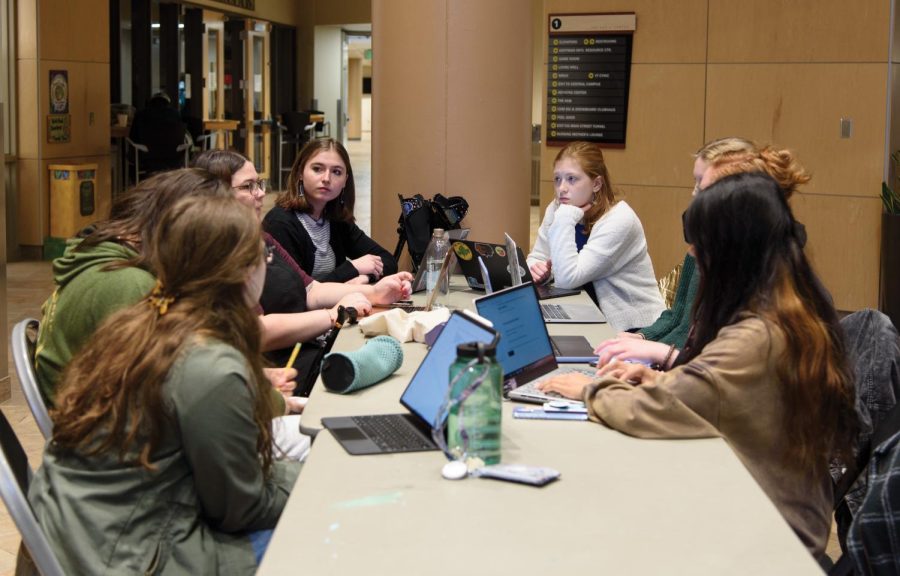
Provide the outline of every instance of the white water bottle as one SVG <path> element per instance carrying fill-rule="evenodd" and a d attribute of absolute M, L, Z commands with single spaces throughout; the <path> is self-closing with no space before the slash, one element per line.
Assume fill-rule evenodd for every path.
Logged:
<path fill-rule="evenodd" d="M 443 262 L 450 248 L 449 241 L 445 238 L 443 229 L 435 228 L 424 257 L 426 293 L 433 305 L 446 306 L 447 295 L 449 294 L 449 284 L 447 274 L 442 277 L 440 273 Z M 432 298 L 432 293 L 437 289 L 439 293 Z"/>

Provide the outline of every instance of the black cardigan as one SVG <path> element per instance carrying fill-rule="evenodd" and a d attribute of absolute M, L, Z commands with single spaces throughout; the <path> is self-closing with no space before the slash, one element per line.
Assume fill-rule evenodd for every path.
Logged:
<path fill-rule="evenodd" d="M 391 254 L 369 237 L 354 223 L 330 221 L 330 244 L 335 255 L 335 270 L 319 280 L 325 282 L 345 282 L 360 275 L 350 260 L 367 254 L 372 254 L 381 257 L 384 277 L 398 272 L 397 263 Z M 307 231 L 294 213 L 276 205 L 266 215 L 263 221 L 263 228 L 289 253 L 305 272 L 312 275 L 315 259 L 315 247 Z"/>

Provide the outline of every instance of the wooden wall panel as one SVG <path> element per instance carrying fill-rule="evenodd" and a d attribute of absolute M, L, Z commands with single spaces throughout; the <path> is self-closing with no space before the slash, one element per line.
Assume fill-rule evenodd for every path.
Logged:
<path fill-rule="evenodd" d="M 692 186 L 693 153 L 704 143 L 703 123 L 704 113 L 705 66 L 696 64 L 633 65 L 629 104 L 626 149 L 608 148 L 603 151 L 614 186 L 625 185 Z M 541 176 L 542 181 L 552 181 L 553 161 L 561 148 L 543 146 Z M 552 195 L 540 198 L 543 205 L 552 199 Z"/>
<path fill-rule="evenodd" d="M 75 2 L 68 0 L 36 0 L 40 5 L 40 56 L 42 60 L 64 60 L 90 62 L 109 62 L 109 0 L 79 0 Z"/>
<path fill-rule="evenodd" d="M 395 241 L 398 210 L 397 193 L 408 197 L 418 192 L 428 197 L 444 189 L 446 178 L 446 124 L 447 120 L 446 93 L 446 9 L 443 2 L 420 2 L 416 0 L 373 0 L 373 51 L 378 56 L 373 59 L 373 86 L 372 113 L 372 236 L 386 246 Z M 404 13 L 415 20 L 415 24 L 399 15 Z"/>
<path fill-rule="evenodd" d="M 850 2 L 843 0 L 773 0 L 742 2 L 731 0 L 709 0 L 709 62 L 870 62 L 883 61 L 887 58 L 890 27 L 890 0 L 869 0 Z"/>
<path fill-rule="evenodd" d="M 502 243 L 505 231 L 520 242 L 528 238 L 531 179 L 531 106 L 530 89 L 532 81 L 530 54 L 522 54 L 522 46 L 529 45 L 531 16 L 530 10 L 509 10 L 516 0 L 485 2 L 481 0 L 449 0 L 447 15 L 447 33 L 448 37 L 447 70 L 446 184 L 444 190 L 436 189 L 432 192 L 465 196 L 471 207 L 467 221 L 473 238 Z"/>
<path fill-rule="evenodd" d="M 682 262 L 689 246 L 683 242 L 682 214 L 687 208 L 691 199 L 692 188 L 641 186 L 621 186 L 620 197 L 632 207 L 641 219 L 656 277 L 664 276 L 676 265 Z"/>
<path fill-rule="evenodd" d="M 884 159 L 882 152 L 885 140 L 886 67 L 882 64 L 777 64 L 731 65 L 709 65 L 707 98 L 706 139 L 737 135 L 790 148 L 796 152 L 802 162 L 815 175 L 809 189 L 820 194 L 859 196 L 879 195 Z M 840 120 L 843 116 L 853 119 L 853 133 L 850 139 L 840 139 Z"/>
<path fill-rule="evenodd" d="M 545 14 L 556 13 L 600 13 L 633 12 L 637 14 L 637 27 L 633 51 L 633 63 L 643 63 L 704 62 L 706 55 L 706 40 L 707 0 L 680 0 L 676 2 L 661 2 L 657 0 L 605 0 L 601 2 L 594 0 L 545 0 Z M 545 17 L 542 32 L 543 55 L 546 65 L 547 45 L 547 21 Z"/>
<path fill-rule="evenodd" d="M 808 237 L 807 252 L 827 289 L 832 293 L 836 308 L 843 310 L 855 310 L 865 307 L 877 307 L 879 288 L 880 235 L 882 206 L 879 198 L 853 198 L 803 194 L 797 194 L 791 201 L 796 218 L 806 226 Z"/>
<path fill-rule="evenodd" d="M 35 92 L 37 85 L 37 61 L 33 59 L 20 59 L 16 61 L 17 91 L 20 96 L 16 98 L 18 131 L 17 146 L 17 157 L 34 159 L 38 158 L 40 132 L 37 128 L 39 120 L 39 104 Z M 29 97 L 21 97 L 22 93 Z"/>
<path fill-rule="evenodd" d="M 47 209 L 47 205 L 40 187 L 40 162 L 35 158 L 25 158 L 19 157 L 16 164 L 18 188 L 18 196 L 16 204 L 17 239 L 20 245 L 41 246 L 46 232 L 48 224 L 43 216 Z"/>

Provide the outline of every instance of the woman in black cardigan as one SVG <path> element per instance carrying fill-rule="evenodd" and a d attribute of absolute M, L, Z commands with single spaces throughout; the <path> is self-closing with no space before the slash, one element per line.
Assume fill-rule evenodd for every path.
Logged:
<path fill-rule="evenodd" d="M 347 152 L 342 144 L 330 138 L 312 140 L 303 148 L 295 160 L 290 173 L 287 190 L 280 194 L 273 209 L 264 217 L 263 226 L 309 275 L 319 281 L 340 282 L 373 283 L 382 277 L 396 273 L 398 269 L 396 262 L 390 253 L 365 234 L 355 223 L 353 212 L 355 200 L 355 188 L 352 170 Z"/>

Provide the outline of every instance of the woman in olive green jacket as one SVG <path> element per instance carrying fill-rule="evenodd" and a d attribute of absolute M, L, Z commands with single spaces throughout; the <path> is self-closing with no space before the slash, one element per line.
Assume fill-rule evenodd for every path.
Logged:
<path fill-rule="evenodd" d="M 195 198 L 181 200 L 161 218 L 150 263 L 158 273 L 156 289 L 141 302 L 110 317 L 64 371 L 53 416 L 54 433 L 30 489 L 29 499 L 67 574 L 253 574 L 263 551 L 267 535 L 277 522 L 299 469 L 297 463 L 272 460 L 270 389 L 260 365 L 260 330 L 254 307 L 260 293 L 265 266 L 259 226 L 252 212 L 232 198 Z"/>

